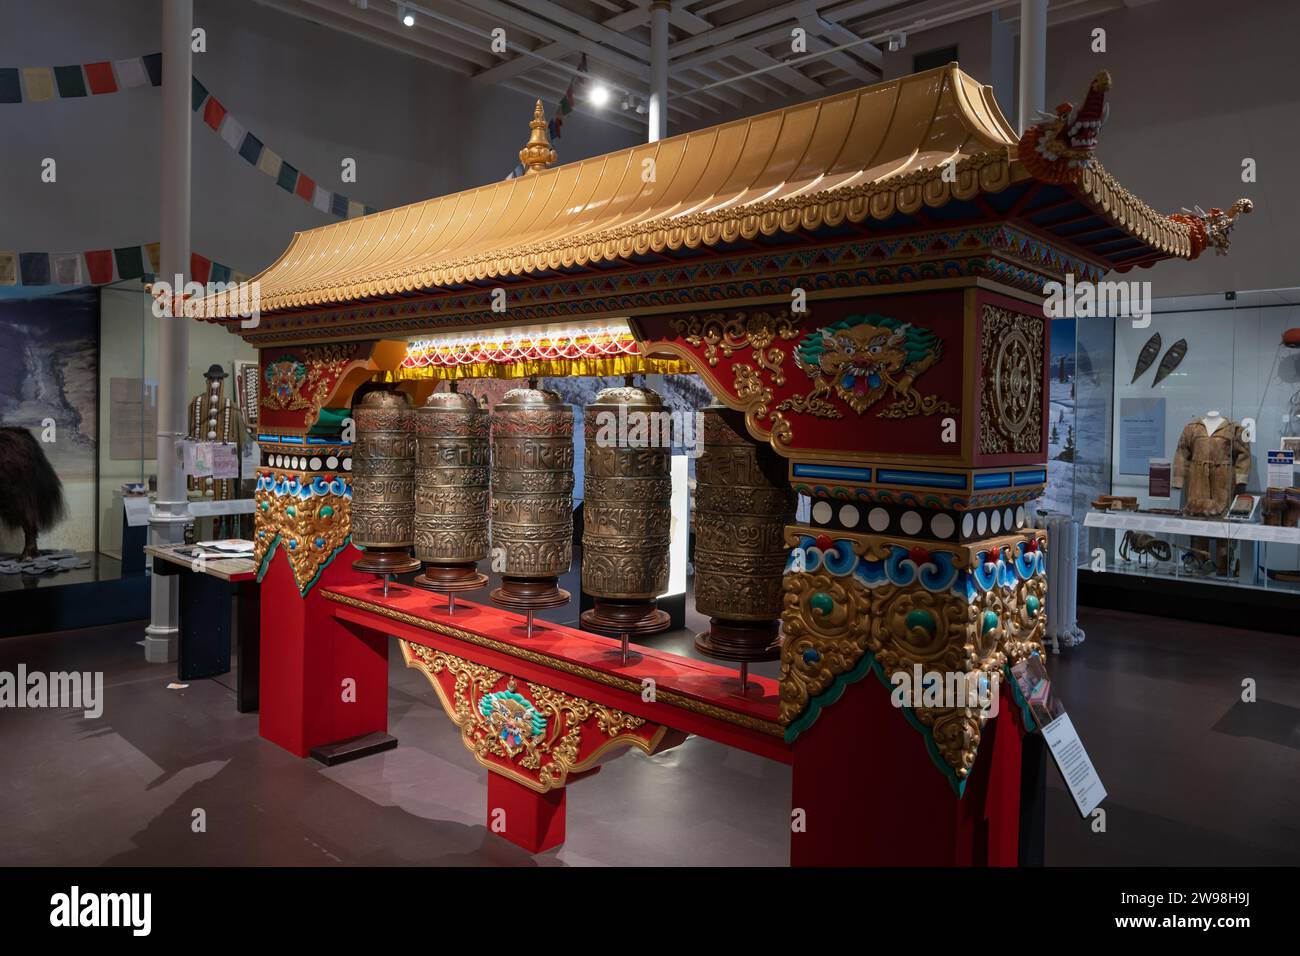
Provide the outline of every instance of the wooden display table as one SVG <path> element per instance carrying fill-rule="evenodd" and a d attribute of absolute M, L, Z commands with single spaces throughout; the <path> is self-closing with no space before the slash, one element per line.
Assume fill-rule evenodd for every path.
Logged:
<path fill-rule="evenodd" d="M 229 672 L 232 624 L 238 635 L 237 708 L 240 713 L 257 712 L 259 700 L 260 622 L 260 593 L 256 583 L 256 565 L 252 557 L 224 557 L 205 550 L 202 542 L 195 545 L 147 545 L 144 550 L 153 560 L 153 574 L 178 575 L 180 580 L 180 635 L 177 664 L 178 680 L 185 681 L 218 676 Z"/>

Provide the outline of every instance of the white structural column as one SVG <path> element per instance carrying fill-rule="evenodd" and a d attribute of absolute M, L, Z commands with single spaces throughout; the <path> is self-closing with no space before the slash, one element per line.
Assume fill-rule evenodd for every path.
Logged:
<path fill-rule="evenodd" d="M 191 36 L 193 20 L 192 0 L 163 0 L 162 18 L 161 215 L 161 280 L 169 283 L 179 295 L 189 274 L 190 246 L 191 137 Z M 158 372 L 157 494 L 150 521 L 151 539 L 155 544 L 181 543 L 188 518 L 187 487 L 179 453 L 186 423 L 188 354 L 188 318 L 165 316 L 159 319 Z M 151 622 L 145 632 L 145 660 L 160 663 L 176 660 L 179 636 L 179 577 L 154 575 L 151 580 Z"/>
<path fill-rule="evenodd" d="M 1020 35 L 1020 72 L 1018 105 L 1019 111 L 1019 124 L 1022 131 L 1033 122 L 1038 113 L 1045 110 L 1045 73 L 1047 16 L 1048 0 L 1021 0 Z"/>
<path fill-rule="evenodd" d="M 654 0 L 650 7 L 651 47 L 651 85 L 648 109 L 648 139 L 651 143 L 667 136 L 668 100 L 668 57 L 670 0 Z"/>

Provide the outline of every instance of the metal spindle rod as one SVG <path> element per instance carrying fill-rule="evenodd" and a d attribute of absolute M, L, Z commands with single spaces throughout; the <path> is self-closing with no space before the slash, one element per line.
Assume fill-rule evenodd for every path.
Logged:
<path fill-rule="evenodd" d="M 747 693 L 748 683 L 748 672 L 749 666 L 748 662 L 741 662 L 740 667 L 740 676 L 741 692 L 742 696 Z"/>
<path fill-rule="evenodd" d="M 526 635 L 528 639 L 531 639 L 533 635 L 534 619 L 534 610 L 527 610 L 527 626 Z"/>
<path fill-rule="evenodd" d="M 448 593 L 448 614 L 450 615 L 454 614 L 456 605 L 456 598 L 455 593 Z"/>
<path fill-rule="evenodd" d="M 621 634 L 621 660 L 624 665 L 628 664 L 629 648 L 629 635 L 626 631 Z"/>
<path fill-rule="evenodd" d="M 383 574 L 383 596 L 387 599 L 389 592 L 389 583 L 390 579 L 388 574 Z"/>

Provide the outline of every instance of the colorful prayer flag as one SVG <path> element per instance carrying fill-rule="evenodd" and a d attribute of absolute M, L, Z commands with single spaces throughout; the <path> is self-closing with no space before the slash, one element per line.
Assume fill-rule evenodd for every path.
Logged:
<path fill-rule="evenodd" d="M 26 90 L 26 100 L 37 102 L 51 100 L 55 95 L 55 88 L 53 71 L 48 67 L 29 67 L 23 69 L 23 79 Z"/>
<path fill-rule="evenodd" d="M 147 74 L 149 81 L 152 86 L 160 86 L 162 81 L 162 57 L 161 53 L 155 53 L 144 56 L 140 59 Z"/>
<path fill-rule="evenodd" d="M 0 68 L 0 103 L 22 103 L 22 93 L 18 70 L 14 68 Z"/>
<path fill-rule="evenodd" d="M 92 284 L 103 284 L 113 281 L 113 259 L 111 250 L 90 250 L 85 253 L 87 269 Z"/>
<path fill-rule="evenodd" d="M 48 253 L 19 253 L 19 269 L 22 284 L 32 286 L 50 284 L 51 271 Z"/>
<path fill-rule="evenodd" d="M 142 250 L 140 246 L 114 248 L 113 252 L 117 267 L 118 279 L 140 278 L 144 273 Z"/>
<path fill-rule="evenodd" d="M 238 150 L 241 146 L 247 130 L 234 116 L 227 113 L 225 120 L 222 124 L 219 134 L 221 138 L 231 149 Z"/>
<path fill-rule="evenodd" d="M 190 262 L 190 268 L 191 278 L 195 281 L 203 285 L 207 284 L 209 280 L 212 261 L 196 253 L 191 253 Z"/>
<path fill-rule="evenodd" d="M 326 213 L 331 213 L 332 193 L 317 184 L 315 188 L 312 201 L 314 206 L 319 210 Z"/>
<path fill-rule="evenodd" d="M 208 95 L 207 88 L 195 77 L 191 77 L 192 81 L 191 85 L 192 91 L 191 97 L 192 105 L 192 111 L 197 112 L 203 104 Z"/>
<path fill-rule="evenodd" d="M 299 173 L 298 180 L 295 190 L 296 195 L 309 202 L 313 200 L 315 189 L 314 181 L 304 173 Z"/>
<path fill-rule="evenodd" d="M 268 147 L 264 147 L 257 165 L 260 170 L 273 178 L 278 178 L 282 161 L 278 155 Z"/>
<path fill-rule="evenodd" d="M 297 169 L 290 164 L 282 161 L 277 180 L 277 184 L 283 189 L 289 192 L 294 192 L 298 173 Z"/>
<path fill-rule="evenodd" d="M 17 257 L 15 253 L 9 252 L 0 252 L 0 285 L 14 285 L 17 281 Z"/>
<path fill-rule="evenodd" d="M 111 63 L 106 61 L 83 65 L 91 94 L 100 95 L 116 92 L 118 88 Z"/>
<path fill-rule="evenodd" d="M 83 97 L 87 95 L 87 91 L 84 74 L 81 65 L 54 66 L 54 72 L 60 98 L 70 98 Z"/>
<path fill-rule="evenodd" d="M 257 165 L 263 149 L 263 143 L 253 134 L 249 131 L 245 136 L 244 140 L 239 149 L 240 156 L 252 165 Z"/>
<path fill-rule="evenodd" d="M 155 275 L 161 271 L 160 242 L 146 244 L 144 248 L 149 262 L 150 269 Z"/>
<path fill-rule="evenodd" d="M 214 131 L 219 130 L 222 120 L 226 114 L 227 110 L 215 97 L 209 95 L 203 111 L 203 120 Z"/>
<path fill-rule="evenodd" d="M 80 253 L 70 252 L 66 253 L 54 253 L 50 254 L 53 283 L 61 285 L 85 285 L 85 275 L 82 265 L 82 257 Z"/>
<path fill-rule="evenodd" d="M 114 61 L 114 68 L 120 88 L 126 89 L 150 85 L 150 80 L 140 57 Z"/>
<path fill-rule="evenodd" d="M 331 212 L 334 215 L 340 217 L 347 217 L 349 201 L 345 196 L 335 192 L 332 197 Z"/>
<path fill-rule="evenodd" d="M 364 205 L 358 201 L 349 200 L 347 206 L 347 219 L 355 218 L 364 215 Z"/>

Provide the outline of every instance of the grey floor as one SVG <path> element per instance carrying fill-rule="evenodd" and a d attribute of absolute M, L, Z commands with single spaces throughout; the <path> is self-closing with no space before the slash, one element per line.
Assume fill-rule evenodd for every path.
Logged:
<path fill-rule="evenodd" d="M 257 737 L 257 717 L 236 714 L 230 678 L 194 682 L 186 689 L 167 689 L 175 670 L 142 662 L 142 624 L 0 640 L 0 670 L 104 670 L 105 714 L 96 721 L 65 710 L 0 710 L 0 865 L 223 865 L 785 865 L 788 839 L 789 770 L 698 738 L 654 759 L 628 753 L 569 790 L 568 842 L 536 858 L 485 831 L 485 772 L 472 761 L 420 673 L 404 670 L 393 647 L 389 728 L 401 741 L 395 751 L 329 769 L 293 757 Z M 1300 829 L 1294 794 L 1300 791 L 1300 639 L 1085 609 L 1086 644 L 1051 660 L 1061 694 L 1108 790 L 1106 832 L 1096 834 L 1076 813 L 1054 770 L 1049 775 L 1047 843 L 1048 864 L 1300 864 Z M 1240 703 L 1241 681 L 1257 681 L 1258 702 Z M 682 631 L 659 642 L 683 650 L 689 636 Z M 206 832 L 194 833 L 195 810 L 206 816 Z"/>

